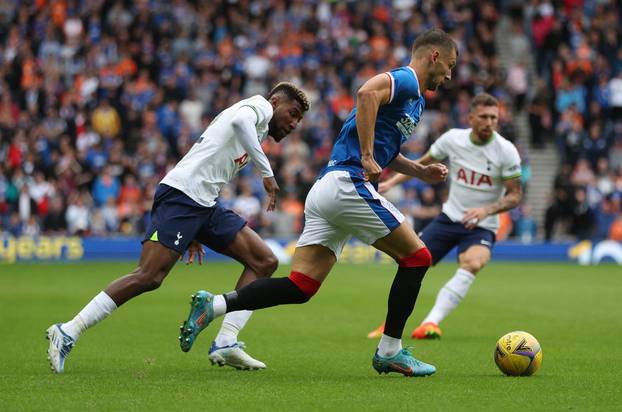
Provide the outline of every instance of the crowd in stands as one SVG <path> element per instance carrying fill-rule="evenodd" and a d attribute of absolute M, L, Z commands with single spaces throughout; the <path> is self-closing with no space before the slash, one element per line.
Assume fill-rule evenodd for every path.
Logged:
<path fill-rule="evenodd" d="M 522 157 L 525 189 L 531 176 L 528 157 L 518 137 L 513 117 L 520 110 L 528 110 L 534 145 L 558 144 L 565 163 L 556 182 L 556 197 L 547 213 L 547 238 L 555 220 L 572 220 L 572 227 L 586 228 L 578 219 L 586 219 L 603 233 L 606 219 L 620 212 L 622 145 L 622 95 L 622 54 L 620 46 L 619 8 L 601 1 L 594 7 L 577 0 L 549 3 L 535 1 L 516 9 L 502 2 L 387 0 L 356 2 L 260 0 L 214 1 L 171 0 L 69 0 L 25 2 L 10 0 L 0 4 L 0 230 L 13 235 L 64 234 L 95 236 L 143 234 L 156 186 L 219 112 L 244 97 L 267 93 L 276 82 L 286 80 L 302 86 L 312 103 L 299 128 L 280 144 L 270 141 L 264 144 L 282 191 L 275 212 L 266 213 L 262 180 L 249 164 L 235 181 L 223 188 L 220 201 L 243 216 L 262 236 L 293 236 L 302 229 L 304 199 L 319 171 L 327 163 L 335 136 L 354 103 L 355 91 L 373 74 L 409 63 L 411 45 L 418 34 L 431 27 L 442 27 L 459 43 L 460 56 L 453 80 L 439 92 L 426 94 L 426 111 L 413 139 L 407 142 L 403 152 L 416 159 L 438 136 L 451 127 L 466 127 L 470 97 L 485 90 L 501 101 L 500 133 L 517 144 Z M 432 187 L 413 179 L 403 187 L 394 202 L 420 228 L 438 213 L 448 188 L 443 185 Z M 509 70 L 503 69 L 494 35 L 502 12 L 512 14 L 511 56 L 537 55 L 537 78 L 531 80 L 526 62 L 518 58 Z M 537 236 L 534 218 L 525 204 L 511 215 L 514 235 L 527 240 Z M 584 205 L 588 211 L 578 216 Z"/>
<path fill-rule="evenodd" d="M 622 31 L 619 23 L 622 16 L 620 2 L 567 0 L 562 2 L 547 2 L 533 1 L 526 9 L 526 24 L 531 33 L 536 60 L 535 89 L 529 111 L 533 142 L 537 147 L 547 144 L 555 145 L 560 157 L 559 171 L 555 179 L 549 206 L 546 212 L 544 224 L 544 239 L 551 240 L 556 234 L 568 234 L 579 239 L 613 239 L 622 241 Z"/>

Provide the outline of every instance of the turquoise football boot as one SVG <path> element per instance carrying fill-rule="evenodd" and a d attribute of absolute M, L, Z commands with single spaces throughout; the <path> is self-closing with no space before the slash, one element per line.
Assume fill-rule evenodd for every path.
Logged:
<path fill-rule="evenodd" d="M 404 348 L 392 357 L 382 357 L 378 355 L 377 349 L 373 359 L 373 367 L 379 374 L 384 373 L 396 372 L 408 376 L 428 376 L 433 374 L 436 372 L 436 368 L 432 365 L 427 364 L 416 359 L 408 349 Z"/>
<path fill-rule="evenodd" d="M 180 347 L 183 352 L 188 352 L 191 348 L 199 333 L 209 325 L 214 318 L 213 301 L 214 295 L 206 291 L 201 290 L 191 296 L 191 309 L 187 319 L 181 326 L 180 329 L 181 333 L 179 337 Z"/>

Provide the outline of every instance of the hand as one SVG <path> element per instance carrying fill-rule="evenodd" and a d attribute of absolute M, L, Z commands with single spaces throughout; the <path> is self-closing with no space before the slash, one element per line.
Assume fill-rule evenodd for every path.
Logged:
<path fill-rule="evenodd" d="M 442 164 L 438 163 L 433 163 L 435 164 L 426 165 L 422 171 L 421 179 L 426 182 L 432 184 L 439 183 L 446 180 L 448 174 L 448 170 L 446 166 Z"/>
<path fill-rule="evenodd" d="M 376 182 L 381 174 L 382 170 L 375 160 L 372 156 L 364 156 L 361 158 L 361 162 L 364 169 L 365 175 L 365 181 Z"/>
<path fill-rule="evenodd" d="M 264 177 L 263 180 L 264 188 L 268 194 L 269 200 L 268 204 L 267 211 L 274 211 L 276 204 L 276 198 L 279 191 L 279 187 L 274 177 Z"/>
<path fill-rule="evenodd" d="M 382 194 L 386 193 L 387 192 L 394 187 L 394 184 L 389 180 L 379 183 L 378 192 Z"/>
<path fill-rule="evenodd" d="M 488 213 L 484 207 L 479 207 L 481 208 L 476 208 L 468 209 L 463 217 L 462 222 L 467 229 L 471 230 L 475 228 L 479 222 L 488 216 Z"/>
<path fill-rule="evenodd" d="M 186 265 L 193 264 L 196 255 L 199 265 L 202 265 L 203 258 L 205 254 L 202 244 L 195 240 L 193 240 L 189 246 L 187 250 L 188 257 L 186 261 Z M 179 260 L 183 260 L 184 255 L 182 255 Z"/>

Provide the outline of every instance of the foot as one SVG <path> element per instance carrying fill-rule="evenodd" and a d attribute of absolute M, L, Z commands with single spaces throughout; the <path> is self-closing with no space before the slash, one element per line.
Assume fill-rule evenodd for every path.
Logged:
<path fill-rule="evenodd" d="M 400 373 L 406 376 L 426 376 L 434 374 L 436 372 L 436 368 L 432 365 L 427 364 L 416 359 L 409 350 L 404 348 L 394 356 L 386 358 L 378 355 L 378 351 L 376 351 L 373 360 L 373 368 L 380 374 L 393 372 Z"/>
<path fill-rule="evenodd" d="M 48 354 L 48 359 L 50 363 L 52 371 L 56 373 L 62 373 L 64 370 L 64 362 L 75 344 L 75 340 L 65 333 L 61 328 L 61 323 L 49 327 L 46 332 L 46 337 L 49 341 Z"/>
<path fill-rule="evenodd" d="M 440 339 L 442 335 L 442 332 L 438 325 L 432 322 L 427 322 L 422 324 L 413 331 L 411 336 L 415 339 Z"/>
<path fill-rule="evenodd" d="M 187 319 L 181 326 L 180 329 L 181 333 L 179 337 L 180 347 L 183 352 L 188 352 L 191 348 L 199 333 L 209 325 L 214 318 L 213 301 L 214 295 L 206 291 L 201 290 L 191 296 L 191 309 Z"/>
<path fill-rule="evenodd" d="M 385 326 L 384 321 L 379 327 L 375 329 L 368 333 L 367 338 L 370 339 L 376 339 L 381 337 L 384 332 L 384 328 Z"/>
<path fill-rule="evenodd" d="M 237 342 L 229 346 L 219 347 L 213 342 L 208 355 L 212 365 L 217 364 L 222 367 L 222 366 L 227 365 L 235 368 L 239 370 L 253 370 L 264 369 L 267 367 L 264 363 L 253 358 L 244 351 L 245 347 L 244 342 Z"/>

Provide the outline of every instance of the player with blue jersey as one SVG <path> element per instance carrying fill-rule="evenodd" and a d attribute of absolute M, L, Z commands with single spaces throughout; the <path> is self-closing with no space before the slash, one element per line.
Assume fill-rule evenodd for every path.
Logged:
<path fill-rule="evenodd" d="M 436 164 L 424 166 L 408 159 L 399 153 L 400 146 L 412 133 L 423 111 L 425 90 L 434 90 L 450 78 L 457 59 L 457 46 L 450 36 L 441 30 L 433 29 L 418 36 L 413 46 L 411 61 L 408 65 L 373 77 L 359 89 L 357 105 L 345 122 L 333 149 L 330 161 L 308 194 L 305 205 L 305 226 L 294 253 L 291 275 L 285 278 L 260 279 L 238 290 L 222 295 L 216 295 L 200 290 L 193 298 L 190 311 L 181 336 L 181 350 L 189 351 L 198 334 L 216 317 L 232 311 L 258 309 L 284 304 L 305 303 L 315 294 L 335 263 L 348 239 L 354 236 L 391 256 L 399 265 L 388 299 L 387 327 L 373 358 L 373 367 L 380 373 L 397 372 L 409 376 L 429 375 L 435 372 L 435 368 L 414 358 L 409 351 L 401 348 L 401 337 L 406 320 L 412 311 L 425 273 L 431 262 L 430 253 L 398 210 L 376 191 L 376 183 L 383 168 L 388 166 L 405 174 L 431 182 L 443 181 L 448 173 L 444 165 Z"/>
<path fill-rule="evenodd" d="M 190 264 L 196 254 L 201 264 L 203 244 L 240 262 L 244 267 L 236 287 L 242 287 L 259 278 L 271 276 L 278 266 L 278 261 L 266 243 L 236 213 L 221 206 L 217 201 L 222 186 L 231 181 L 248 162 L 252 161 L 261 173 L 269 201 L 268 211 L 273 210 L 279 188 L 268 160 L 260 143 L 270 135 L 278 143 L 296 128 L 309 105 L 306 95 L 292 83 L 282 82 L 274 87 L 267 98 L 257 95 L 240 101 L 224 110 L 216 117 L 189 151 L 161 181 L 155 193 L 150 225 L 144 237 L 140 259 L 135 271 L 114 281 L 104 290 L 97 295 L 71 320 L 49 326 L 46 335 L 49 340 L 48 355 L 53 372 L 62 373 L 66 359 L 79 337 L 89 328 L 104 320 L 121 305 L 138 295 L 158 288 L 180 257 L 188 250 Z M 212 364 L 227 365 L 240 369 L 264 369 L 266 364 L 250 357 L 244 350 L 244 346 L 236 337 L 251 315 L 250 311 L 228 312 L 220 331 L 210 348 L 208 356 Z"/>
<path fill-rule="evenodd" d="M 428 153 L 416 161 L 424 165 L 449 159 L 449 178 L 450 186 L 448 200 L 443 204 L 442 213 L 423 229 L 421 237 L 431 252 L 433 265 L 442 260 L 455 246 L 458 250 L 458 268 L 454 275 L 439 291 L 434 307 L 412 334 L 415 339 L 438 339 L 443 334 L 438 324 L 454 310 L 465 297 L 477 274 L 490 261 L 492 248 L 495 242 L 495 233 L 499 226 L 499 213 L 517 207 L 522 198 L 520 156 L 515 146 L 495 131 L 499 116 L 498 100 L 485 92 L 473 97 L 469 114 L 469 129 L 451 129 L 439 137 L 432 145 Z M 380 185 L 381 194 L 400 183 L 407 181 L 410 177 L 399 173 Z M 367 336 L 373 338 L 382 335 L 382 325 Z"/>

